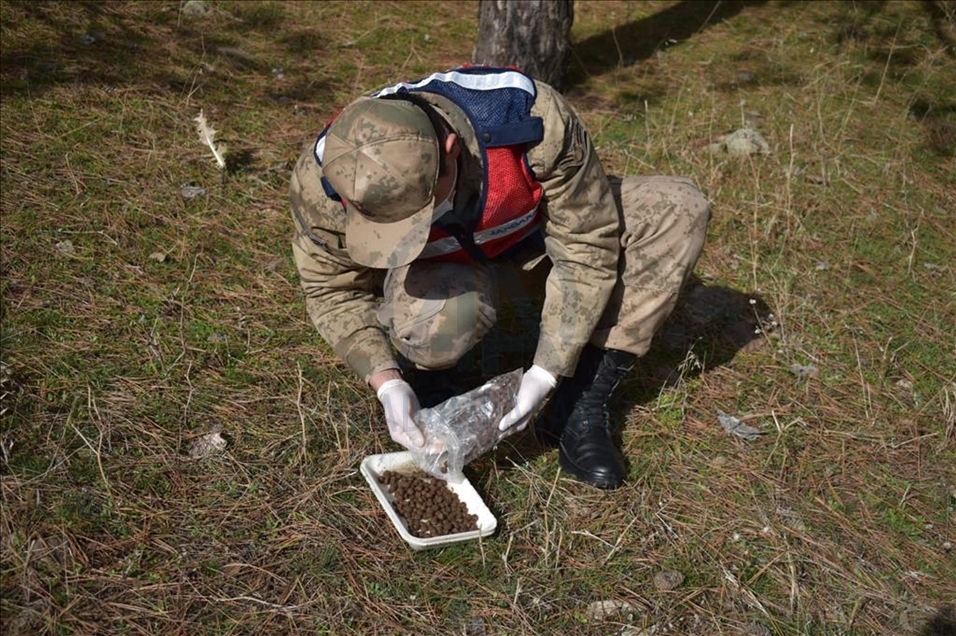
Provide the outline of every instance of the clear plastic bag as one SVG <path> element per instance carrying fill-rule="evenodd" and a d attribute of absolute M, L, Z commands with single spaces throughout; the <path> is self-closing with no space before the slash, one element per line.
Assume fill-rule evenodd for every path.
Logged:
<path fill-rule="evenodd" d="M 505 437 L 515 430 L 499 431 L 498 424 L 504 415 L 514 408 L 523 372 L 520 368 L 495 377 L 481 386 L 462 395 L 451 398 L 433 408 L 421 409 L 416 417 L 416 421 L 425 438 L 424 451 L 411 451 L 420 469 L 438 478 L 455 483 L 463 479 L 463 467 L 492 449 Z"/>

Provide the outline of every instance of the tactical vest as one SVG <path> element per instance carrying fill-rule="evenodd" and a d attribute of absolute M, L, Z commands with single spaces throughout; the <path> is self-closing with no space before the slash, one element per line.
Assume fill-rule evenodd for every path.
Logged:
<path fill-rule="evenodd" d="M 402 83 L 383 89 L 371 96 L 376 98 L 426 92 L 441 95 L 456 104 L 468 118 L 475 133 L 484 172 L 480 198 L 446 214 L 432 225 L 428 241 L 419 258 L 454 261 L 489 260 L 499 256 L 535 232 L 540 224 L 539 205 L 543 190 L 532 174 L 526 155 L 527 146 L 540 142 L 543 137 L 543 123 L 541 118 L 529 115 L 537 94 L 531 78 L 517 70 L 485 67 L 462 67 L 443 73 L 437 73 L 414 83 Z M 315 155 L 321 166 L 326 126 L 316 143 Z M 323 186 L 328 196 L 341 200 L 323 177 Z"/>

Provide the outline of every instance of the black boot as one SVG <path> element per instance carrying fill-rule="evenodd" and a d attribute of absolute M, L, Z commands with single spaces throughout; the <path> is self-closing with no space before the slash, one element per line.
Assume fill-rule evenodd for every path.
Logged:
<path fill-rule="evenodd" d="M 588 344 L 583 352 L 574 376 L 562 382 L 556 391 L 550 433 L 560 436 L 559 457 L 561 467 L 582 482 L 604 489 L 618 488 L 622 483 L 625 473 L 623 458 L 613 442 L 608 419 L 607 402 L 619 382 L 632 369 L 636 356 L 619 350 L 601 350 Z"/>

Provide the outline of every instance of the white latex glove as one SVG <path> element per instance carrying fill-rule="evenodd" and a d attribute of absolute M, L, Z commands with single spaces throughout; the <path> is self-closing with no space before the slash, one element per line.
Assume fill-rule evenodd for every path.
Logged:
<path fill-rule="evenodd" d="M 556 387 L 557 381 L 556 377 L 541 367 L 534 365 L 523 374 L 517 395 L 515 408 L 503 416 L 498 426 L 500 432 L 515 427 L 515 431 L 521 431 L 526 427 L 534 414 Z"/>
<path fill-rule="evenodd" d="M 411 450 L 418 450 L 423 446 L 424 442 L 423 434 L 414 421 L 414 417 L 420 408 L 419 402 L 412 387 L 403 379 L 392 379 L 382 383 L 377 392 L 377 396 L 383 407 L 388 428 L 392 439 L 397 443 Z"/>

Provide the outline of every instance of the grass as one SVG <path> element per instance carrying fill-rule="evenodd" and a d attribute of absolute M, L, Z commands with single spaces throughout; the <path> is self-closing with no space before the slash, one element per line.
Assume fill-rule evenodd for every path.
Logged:
<path fill-rule="evenodd" d="M 3 2 L 0 6 L 2 107 L 0 239 L 0 344 L 2 348 L 0 567 L 0 623 L 8 634 L 540 634 L 952 634 L 956 576 L 956 298 L 953 294 L 956 230 L 956 33 L 952 5 L 940 2 L 577 2 L 567 94 L 589 126 L 609 173 L 690 175 L 713 203 L 714 217 L 695 287 L 636 374 L 622 385 L 613 407 L 631 469 L 627 486 L 612 493 L 597 492 L 562 476 L 554 452 L 523 439 L 473 463 L 468 473 L 499 519 L 498 534 L 479 542 L 419 554 L 404 546 L 355 469 L 364 455 L 393 449 L 373 395 L 336 360 L 308 323 L 289 250 L 288 177 L 299 150 L 354 93 L 469 61 L 477 26 L 476 2 L 207 2 L 208 13 L 191 17 L 185 3 Z M 763 133 L 771 153 L 738 159 L 706 151 L 711 139 L 746 125 Z M 220 135 L 231 164 L 221 172 L 195 134 L 193 119 L 201 109 Z M 730 437 L 716 420 L 721 409 L 764 433 L 755 443 Z M 229 441 L 224 452 L 198 460 L 189 454 L 195 440 L 216 431 Z M 588 605 L 607 599 L 626 603 L 628 609 L 597 620 Z M 671 569 L 684 576 L 674 590 L 656 586 L 654 576 Z M 188 199 L 184 185 L 204 190 Z"/>

